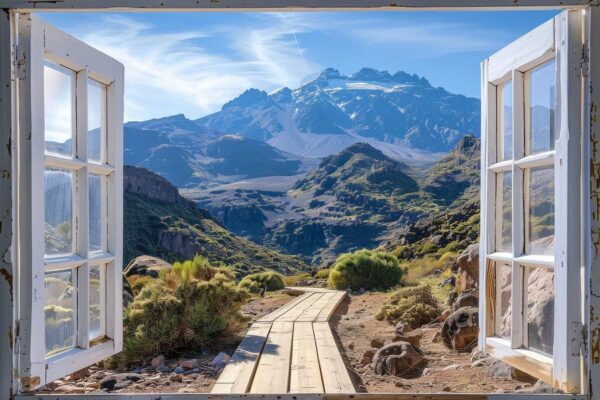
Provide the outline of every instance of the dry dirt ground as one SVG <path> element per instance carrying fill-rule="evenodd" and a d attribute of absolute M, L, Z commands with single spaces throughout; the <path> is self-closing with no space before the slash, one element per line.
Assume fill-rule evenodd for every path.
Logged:
<path fill-rule="evenodd" d="M 449 350 L 440 342 L 432 342 L 433 335 L 440 330 L 440 326 L 423 328 L 420 348 L 425 354 L 427 363 L 424 376 L 408 379 L 391 376 L 380 376 L 375 374 L 371 366 L 362 364 L 363 355 L 367 350 L 376 351 L 371 345 L 371 339 L 381 339 L 386 345 L 394 341 L 394 326 L 386 321 L 378 321 L 373 317 L 387 298 L 387 293 L 366 293 L 361 295 L 351 295 L 341 304 L 332 320 L 332 326 L 342 347 L 347 365 L 356 372 L 356 388 L 367 392 L 390 393 L 412 392 L 417 393 L 438 393 L 443 392 L 474 393 L 513 392 L 531 387 L 533 382 L 523 382 L 512 379 L 502 379 L 491 377 L 486 367 L 471 367 L 471 353 L 460 353 Z"/>
<path fill-rule="evenodd" d="M 523 382 L 512 379 L 500 379 L 490 376 L 486 367 L 471 367 L 470 353 L 459 353 L 446 349 L 441 342 L 433 343 L 431 338 L 441 328 L 437 327 L 423 328 L 420 348 L 426 355 L 427 363 L 424 376 L 409 379 L 376 375 L 370 365 L 361 362 L 366 351 L 377 350 L 371 346 L 371 339 L 378 339 L 387 344 L 392 342 L 394 337 L 394 326 L 385 321 L 378 321 L 373 317 L 387 298 L 387 293 L 368 293 L 348 296 L 338 309 L 331 321 L 342 354 L 354 380 L 357 391 L 388 393 L 410 392 L 417 393 L 438 393 L 442 392 L 473 393 L 511 392 L 531 387 L 532 382 Z M 231 355 L 246 331 L 242 328 L 226 347 L 198 354 L 182 355 L 178 358 L 165 360 L 168 371 L 160 373 L 148 363 L 125 371 L 106 370 L 96 365 L 79 374 L 73 374 L 49 385 L 41 393 L 101 393 L 100 382 L 105 377 L 118 374 L 142 378 L 134 382 L 126 382 L 126 386 L 111 392 L 116 393 L 209 393 L 221 370 L 211 366 L 211 362 L 221 350 Z M 270 293 L 264 298 L 255 298 L 243 307 L 243 313 L 253 321 L 291 301 L 294 297 L 281 293 Z M 175 370 L 184 358 L 198 360 L 198 367 L 184 372 Z"/>
<path fill-rule="evenodd" d="M 226 347 L 196 354 L 181 355 L 180 357 L 166 360 L 165 365 L 169 372 L 159 373 L 150 363 L 126 370 L 117 371 L 102 368 L 99 364 L 56 381 L 48 385 L 37 393 L 59 393 L 72 394 L 95 393 L 103 392 L 100 387 L 100 380 L 110 376 L 117 376 L 121 377 L 126 386 L 122 388 L 111 391 L 111 393 L 205 393 L 210 392 L 219 375 L 219 369 L 211 366 L 211 362 L 217 355 L 221 351 L 232 355 L 240 340 L 246 333 L 246 329 L 241 329 Z M 253 321 L 275 310 L 295 298 L 285 294 L 277 292 L 268 294 L 263 298 L 255 297 L 243 307 L 242 313 Z M 183 359 L 190 359 L 197 360 L 198 367 L 180 373 L 176 370 Z"/>

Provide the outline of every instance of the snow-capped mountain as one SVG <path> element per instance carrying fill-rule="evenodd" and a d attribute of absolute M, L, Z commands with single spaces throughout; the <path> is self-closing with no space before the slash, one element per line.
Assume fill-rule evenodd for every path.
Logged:
<path fill-rule="evenodd" d="M 337 152 L 357 142 L 365 142 L 381 150 L 388 156 L 406 161 L 427 159 L 433 153 L 450 151 L 462 137 L 469 134 L 479 136 L 480 107 L 478 99 L 450 93 L 442 88 L 435 88 L 424 78 L 402 72 L 392 75 L 387 72 L 366 68 L 350 76 L 341 75 L 337 70 L 329 68 L 322 72 L 318 78 L 296 89 L 283 88 L 271 94 L 255 89 L 251 89 L 224 105 L 220 112 L 195 120 L 199 125 L 222 132 L 231 133 L 266 142 L 281 150 L 307 157 L 323 157 Z"/>

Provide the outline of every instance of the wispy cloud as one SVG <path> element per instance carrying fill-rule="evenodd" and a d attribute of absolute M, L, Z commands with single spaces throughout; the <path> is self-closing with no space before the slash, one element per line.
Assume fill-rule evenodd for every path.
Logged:
<path fill-rule="evenodd" d="M 251 27 L 228 26 L 228 30 L 190 30 L 170 32 L 134 18 L 119 16 L 106 16 L 98 23 L 99 29 L 92 31 L 84 29 L 74 34 L 86 42 L 117 59 L 125 65 L 126 75 L 126 120 L 137 120 L 183 112 L 190 117 L 197 117 L 218 110 L 223 103 L 235 97 L 248 88 L 255 87 L 270 91 L 283 86 L 297 86 L 302 78 L 319 70 L 320 66 L 306 60 L 303 49 L 299 46 L 296 35 L 306 30 L 302 25 L 276 15 L 261 17 L 265 22 Z M 219 41 L 220 51 L 210 51 L 208 43 L 215 40 Z"/>
<path fill-rule="evenodd" d="M 426 23 L 402 21 L 396 26 L 375 26 L 375 24 L 367 24 L 350 29 L 348 33 L 360 40 L 365 40 L 375 44 L 403 45 L 412 48 L 418 48 L 423 56 L 427 56 L 427 51 L 432 52 L 432 56 L 447 54 L 497 50 L 507 39 L 505 32 L 490 30 L 468 24 L 450 23 Z"/>

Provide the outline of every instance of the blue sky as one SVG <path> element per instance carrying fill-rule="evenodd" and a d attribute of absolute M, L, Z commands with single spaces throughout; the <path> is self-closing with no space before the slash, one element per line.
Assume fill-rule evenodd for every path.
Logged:
<path fill-rule="evenodd" d="M 301 13 L 144 13 L 42 14 L 42 18 L 105 52 L 123 63 L 126 69 L 126 120 L 140 120 L 182 113 L 193 119 L 219 110 L 221 105 L 252 86 L 270 92 L 285 86 L 293 88 L 315 77 L 326 67 L 333 67 L 348 75 L 366 66 L 394 73 L 399 70 L 424 76 L 435 86 L 441 86 L 452 92 L 479 97 L 480 61 L 510 42 L 555 15 L 553 11 L 535 12 L 335 12 Z"/>

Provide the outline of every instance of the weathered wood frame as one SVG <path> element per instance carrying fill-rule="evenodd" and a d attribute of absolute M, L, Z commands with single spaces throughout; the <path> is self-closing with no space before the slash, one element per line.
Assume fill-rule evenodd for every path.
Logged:
<path fill-rule="evenodd" d="M 17 251 L 20 277 L 18 289 L 20 332 L 18 339 L 20 387 L 26 390 L 56 379 L 122 350 L 122 302 L 114 300 L 122 298 L 122 224 L 117 222 L 122 220 L 122 163 L 123 84 L 124 68 L 120 63 L 60 31 L 30 14 L 22 14 L 18 17 L 17 56 L 20 63 L 17 68 L 18 127 L 18 198 L 17 220 L 20 243 L 31 243 L 31 246 L 20 246 Z M 45 153 L 44 130 L 44 65 L 47 61 L 73 72 L 74 79 L 72 88 L 74 129 L 72 157 L 63 157 Z M 71 171 L 73 179 L 73 256 L 44 257 L 44 168 L 58 168 Z M 44 272 L 69 269 L 72 273 L 74 285 L 73 301 L 75 305 L 75 343 L 74 348 L 49 357 L 45 357 L 44 316 Z M 106 156 L 102 163 L 87 162 L 87 93 L 88 77 L 106 86 L 106 136 L 102 152 Z M 101 190 L 107 197 L 107 216 L 102 218 L 106 223 L 107 229 L 102 240 L 107 246 L 102 252 L 89 253 L 88 240 L 88 173 L 99 174 L 109 190 Z M 89 347 L 89 268 L 97 265 L 105 267 L 107 302 L 103 307 L 105 313 L 106 337 L 102 342 Z"/>
<path fill-rule="evenodd" d="M 582 185 L 584 191 L 582 197 L 582 228 L 584 280 L 583 338 L 574 342 L 573 347 L 581 347 L 586 357 L 582 373 L 584 380 L 583 392 L 590 395 L 584 396 L 489 394 L 405 394 L 364 394 L 352 395 L 357 399 L 379 398 L 392 400 L 409 399 L 536 399 L 545 398 L 600 399 L 600 319 L 598 315 L 600 306 L 600 255 L 600 168 L 600 124 L 598 120 L 598 105 L 600 101 L 600 90 L 592 90 L 600 80 L 600 51 L 591 52 L 591 48 L 600 49 L 600 0 L 458 0 L 450 4 L 445 0 L 403 0 L 391 3 L 385 0 L 362 1 L 358 0 L 250 0 L 243 2 L 236 0 L 224 0 L 217 2 L 209 0 L 79 0 L 49 1 L 4 0 L 0 12 L 0 124 L 0 247 L 0 304 L 14 312 L 0 313 L 0 332 L 4 332 L 0 344 L 0 397 L 12 399 L 18 389 L 19 382 L 13 379 L 13 367 L 17 365 L 14 353 L 20 325 L 16 312 L 17 274 L 14 250 L 18 231 L 13 217 L 16 191 L 15 172 L 16 149 L 14 140 L 15 122 L 11 117 L 15 107 L 15 88 L 13 84 L 14 26 L 11 22 L 11 14 L 18 11 L 47 10 L 74 11 L 94 10 L 139 11 L 169 10 L 190 11 L 269 10 L 286 11 L 341 9 L 372 10 L 475 10 L 530 9 L 586 9 L 584 33 L 586 37 L 583 65 L 585 72 L 584 77 L 583 94 Z M 138 400 L 155 399 L 156 395 L 142 395 L 84 396 L 90 400 L 133 399 Z M 161 396 L 162 400 L 191 398 L 198 399 L 209 399 L 215 396 L 174 394 Z M 305 395 L 301 399 L 346 399 L 345 395 Z M 252 396 L 269 400 L 299 398 L 294 395 L 276 396 Z M 480 287 L 485 288 L 486 276 L 483 272 L 480 276 Z M 482 332 L 486 332 L 486 320 L 481 320 Z M 72 397 L 53 395 L 53 399 L 67 399 Z M 247 396 L 227 396 L 227 399 L 247 398 Z M 488 211 L 482 203 L 482 217 Z M 482 84 L 482 94 L 487 92 L 487 86 Z M 47 396 L 36 396 L 32 398 L 47 398 Z M 32 396 L 15 396 L 24 399 Z"/>
<path fill-rule="evenodd" d="M 481 274 L 489 272 L 488 262 L 512 264 L 511 339 L 497 337 L 495 329 L 481 327 L 480 345 L 495 356 L 567 392 L 580 393 L 582 385 L 580 367 L 582 360 L 578 346 L 571 346 L 581 340 L 582 315 L 581 246 L 581 152 L 582 102 L 581 52 L 583 47 L 583 26 L 585 14 L 578 11 L 566 11 L 501 50 L 483 63 L 482 134 L 482 204 L 481 244 Z M 529 71 L 552 59 L 556 62 L 557 99 L 556 129 L 559 134 L 554 150 L 529 156 L 526 129 L 528 90 Z M 555 194 L 555 245 L 554 256 L 527 255 L 527 207 L 527 171 L 539 166 L 552 166 L 554 170 Z M 555 276 L 554 337 L 553 356 L 549 357 L 527 349 L 526 312 L 523 308 L 526 301 L 526 283 L 530 266 L 552 269 Z M 498 197 L 496 180 L 499 172 L 512 171 L 512 249 L 510 253 L 496 251 L 499 219 L 496 203 Z M 513 113 L 512 122 L 513 160 L 497 160 L 499 137 L 497 113 L 502 104 L 497 104 L 497 87 L 512 80 L 513 94 Z M 486 304 L 493 301 L 495 313 L 488 314 L 489 307 L 480 307 L 480 321 L 497 325 L 496 318 L 499 314 L 498 289 L 488 287 L 483 292 Z M 489 280 L 484 276 L 484 283 L 495 285 L 498 279 Z"/>

